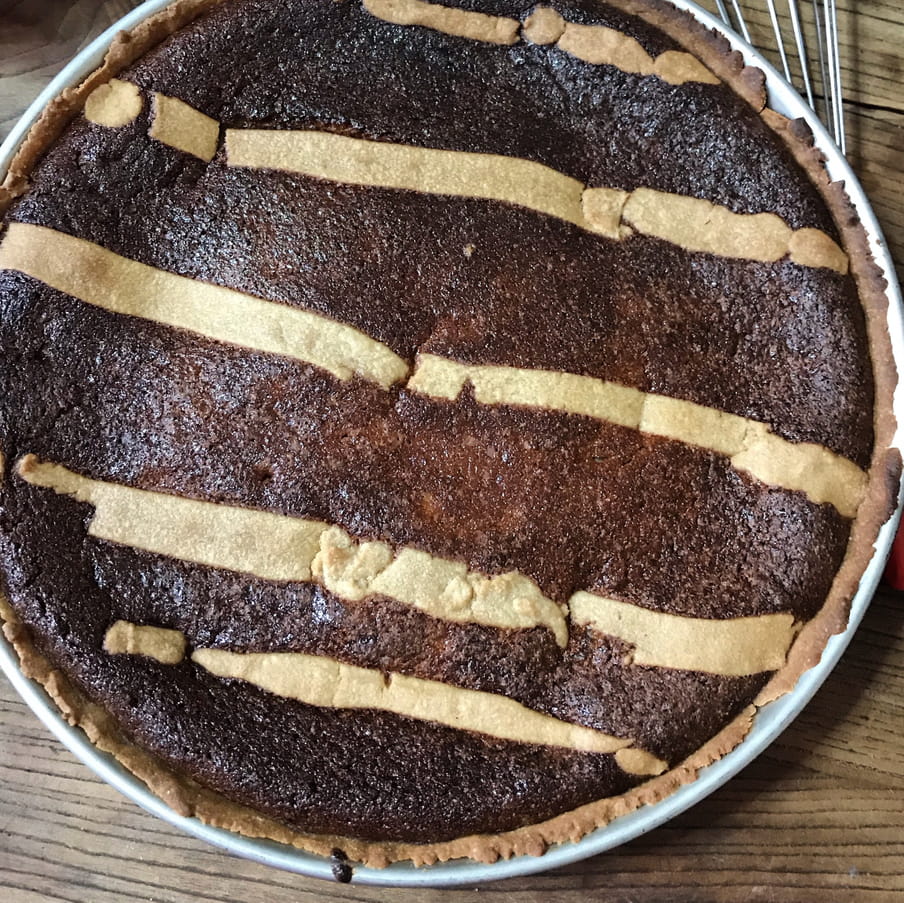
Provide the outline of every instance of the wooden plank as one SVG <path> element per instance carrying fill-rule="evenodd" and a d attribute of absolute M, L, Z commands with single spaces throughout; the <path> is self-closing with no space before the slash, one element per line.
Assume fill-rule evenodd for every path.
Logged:
<path fill-rule="evenodd" d="M 848 157 L 868 196 L 882 228 L 896 266 L 899 280 L 904 281 L 904 113 L 862 107 L 855 104 L 847 105 Z"/>

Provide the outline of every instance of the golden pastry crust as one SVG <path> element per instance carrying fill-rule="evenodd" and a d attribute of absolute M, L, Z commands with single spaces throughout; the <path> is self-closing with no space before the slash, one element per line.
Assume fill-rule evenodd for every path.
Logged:
<path fill-rule="evenodd" d="M 594 802 L 541 823 L 494 835 L 473 835 L 439 843 L 420 844 L 365 841 L 344 837 L 300 833 L 212 792 L 172 770 L 128 740 L 105 710 L 86 699 L 36 648 L 28 631 L 5 600 L 0 599 L 4 633 L 20 657 L 22 672 L 45 688 L 69 723 L 82 729 L 99 749 L 114 756 L 180 815 L 197 817 L 208 824 L 250 836 L 271 839 L 327 857 L 336 848 L 369 867 L 382 867 L 401 859 L 423 866 L 465 856 L 486 863 L 518 855 L 540 855 L 552 844 L 576 840 L 617 817 L 660 800 L 697 777 L 698 772 L 737 746 L 750 730 L 758 707 L 790 691 L 804 672 L 818 662 L 829 637 L 844 630 L 860 576 L 873 555 L 876 536 L 896 505 L 901 465 L 899 451 L 888 448 L 896 426 L 891 406 L 896 374 L 885 316 L 888 302 L 883 278 L 870 253 L 867 237 L 840 183 L 831 183 L 806 127 L 765 109 L 764 76 L 759 70 L 744 65 L 739 53 L 731 51 L 726 40 L 660 0 L 608 0 L 614 6 L 655 25 L 694 54 L 753 107 L 788 146 L 828 204 L 838 226 L 865 309 L 876 387 L 875 450 L 870 468 L 867 492 L 853 527 L 847 555 L 821 611 L 797 636 L 785 666 L 772 677 L 755 702 L 677 767 L 619 796 Z M 221 0 L 179 0 L 128 33 L 119 33 L 99 69 L 48 105 L 16 155 L 0 189 L 0 214 L 27 189 L 29 173 L 97 86 L 115 76 L 158 43 Z"/>

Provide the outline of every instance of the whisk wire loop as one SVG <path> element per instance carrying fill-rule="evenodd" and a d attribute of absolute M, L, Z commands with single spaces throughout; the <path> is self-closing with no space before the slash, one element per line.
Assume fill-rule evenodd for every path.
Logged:
<path fill-rule="evenodd" d="M 804 32 L 804 20 L 798 0 L 785 0 L 786 13 L 790 26 L 790 39 L 776 0 L 765 0 L 775 46 L 785 78 L 794 87 L 802 85 L 808 104 L 823 120 L 842 152 L 846 151 L 840 48 L 836 0 L 809 0 L 810 16 L 815 31 L 818 68 L 814 71 L 807 48 Z M 740 33 L 748 43 L 752 43 L 750 30 L 746 21 L 743 7 L 739 0 L 730 0 L 730 10 L 724 0 L 714 0 L 720 16 L 727 25 Z M 789 59 L 788 46 L 792 44 L 797 57 L 795 65 Z M 821 109 L 817 101 L 816 76 L 822 91 Z M 799 79 L 795 78 L 794 71 L 800 71 Z"/>

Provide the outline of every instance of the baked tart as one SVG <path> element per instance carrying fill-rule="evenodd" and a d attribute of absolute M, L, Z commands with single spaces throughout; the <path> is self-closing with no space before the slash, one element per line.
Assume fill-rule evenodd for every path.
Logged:
<path fill-rule="evenodd" d="M 789 690 L 846 622 L 850 599 L 895 499 L 899 460 L 890 448 L 893 375 L 882 282 L 841 185 L 831 184 L 803 127 L 766 110 L 762 77 L 702 26 L 658 0 L 285 0 L 182 0 L 115 41 L 102 68 L 50 106 L 18 154 L 0 192 L 0 248 L 3 621 L 27 674 L 43 682 L 67 716 L 179 811 L 210 823 L 375 865 L 537 853 L 665 796 L 741 741 L 759 706 Z"/>

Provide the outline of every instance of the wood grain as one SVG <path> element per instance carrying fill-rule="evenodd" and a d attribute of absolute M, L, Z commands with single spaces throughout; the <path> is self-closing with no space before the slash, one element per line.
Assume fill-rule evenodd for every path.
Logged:
<path fill-rule="evenodd" d="M 904 65 L 900 44 L 901 30 L 904 26 L 904 6 L 895 0 L 837 0 L 844 97 L 849 104 L 886 106 L 900 111 L 904 102 L 901 85 Z M 742 4 L 753 43 L 760 48 L 781 72 L 781 67 L 776 40 L 765 0 L 748 0 Z M 819 88 L 816 35 L 810 0 L 798 0 L 808 55 L 813 62 L 813 73 Z M 785 45 L 793 75 L 799 79 L 800 70 L 794 45 L 787 3 L 777 0 L 776 4 L 784 34 L 788 35 Z M 714 0 L 702 0 L 702 5 L 715 14 L 717 10 Z M 802 79 L 796 83 L 802 89 Z"/>
<path fill-rule="evenodd" d="M 0 901 L 22 903 L 57 900 L 84 903 L 227 901 L 435 901 L 451 899 L 464 903 L 488 899 L 559 903 L 589 899 L 625 903 L 680 903 L 684 901 L 894 901 L 904 895 L 904 594 L 880 590 L 843 661 L 800 717 L 762 757 L 701 804 L 645 837 L 583 863 L 541 875 L 456 891 L 394 891 L 312 881 L 232 857 L 186 836 L 146 814 L 97 779 L 45 730 L 4 680 L 0 679 Z M 904 260 L 904 53 L 904 6 L 895 0 L 838 0 L 844 50 L 850 158 L 869 193 L 901 273 Z M 54 73 L 76 51 L 136 3 L 131 0 L 0 0 L 0 138 Z M 749 16 L 757 36 L 767 37 L 768 20 L 763 12 Z M 763 0 L 749 0 L 746 7 L 764 9 Z"/>

